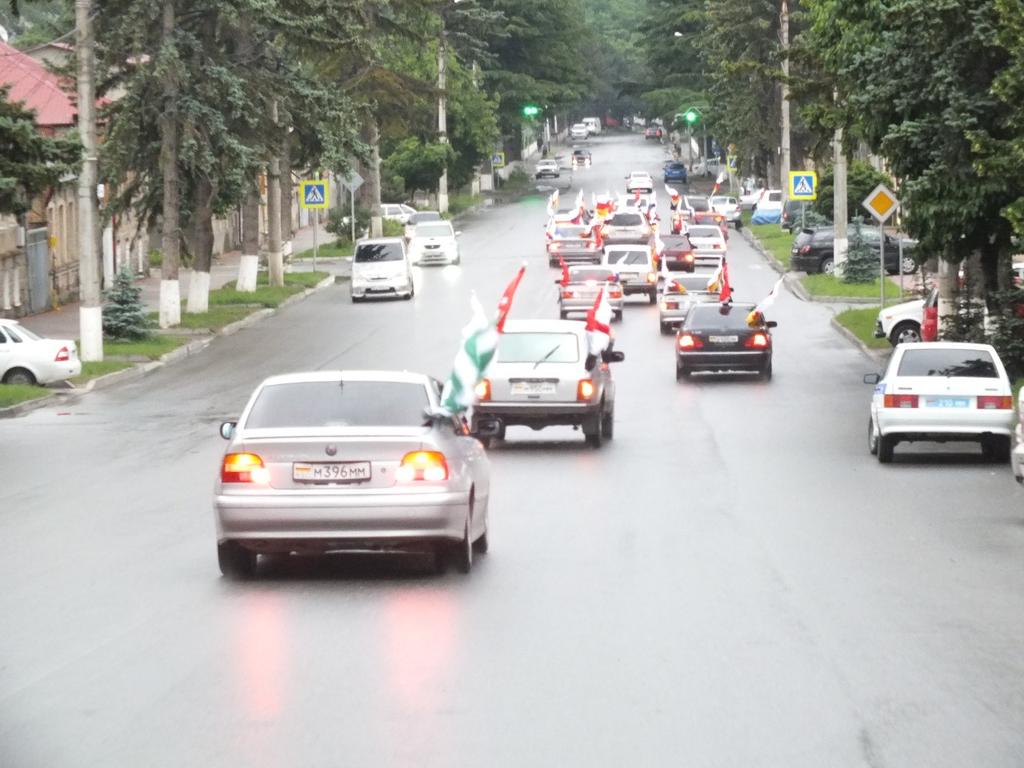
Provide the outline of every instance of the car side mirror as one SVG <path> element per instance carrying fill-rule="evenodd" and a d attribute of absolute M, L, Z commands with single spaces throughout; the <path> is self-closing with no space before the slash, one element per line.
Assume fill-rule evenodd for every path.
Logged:
<path fill-rule="evenodd" d="M 768 329 L 775 328 L 778 326 L 778 322 L 776 321 L 768 321 L 764 324 Z"/>
<path fill-rule="evenodd" d="M 881 381 L 881 376 L 877 373 L 872 373 L 870 374 L 865 374 L 863 377 L 863 381 L 865 384 L 876 385 Z"/>
<path fill-rule="evenodd" d="M 601 355 L 603 363 L 612 363 L 623 362 L 625 358 L 624 352 L 613 350 L 604 350 Z"/>
<path fill-rule="evenodd" d="M 226 421 L 220 424 L 219 432 L 222 438 L 229 441 L 234 436 L 238 422 L 232 421 Z"/>

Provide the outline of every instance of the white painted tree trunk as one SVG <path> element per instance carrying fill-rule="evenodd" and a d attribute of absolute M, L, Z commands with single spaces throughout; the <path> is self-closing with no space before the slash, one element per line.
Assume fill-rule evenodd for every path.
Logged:
<path fill-rule="evenodd" d="M 191 314 L 206 313 L 209 309 L 210 272 L 193 271 L 190 276 L 187 307 L 187 313 Z"/>
<path fill-rule="evenodd" d="M 80 340 L 79 357 L 84 360 L 98 361 L 103 359 L 102 307 L 80 306 L 79 312 Z"/>
<path fill-rule="evenodd" d="M 181 321 L 180 285 L 178 279 L 161 280 L 159 302 L 159 327 L 166 328 L 179 325 Z"/>
<path fill-rule="evenodd" d="M 236 287 L 239 292 L 255 292 L 257 287 L 259 259 L 259 255 L 247 255 L 243 254 L 240 259 L 239 272 Z"/>

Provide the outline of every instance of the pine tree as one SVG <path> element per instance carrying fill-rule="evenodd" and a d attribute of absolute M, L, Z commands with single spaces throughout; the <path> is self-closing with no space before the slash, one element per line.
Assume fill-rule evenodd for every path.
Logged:
<path fill-rule="evenodd" d="M 853 223 L 849 238 L 847 261 L 843 273 L 842 281 L 848 283 L 870 283 L 874 281 L 878 273 L 878 264 L 877 251 L 870 246 L 865 240 L 861 222 L 858 220 Z"/>
<path fill-rule="evenodd" d="M 139 340 L 149 337 L 152 325 L 141 299 L 141 289 L 134 285 L 133 278 L 127 268 L 123 268 L 116 276 L 113 286 L 106 294 L 106 300 L 103 310 L 103 321 L 104 333 L 111 338 L 118 339 Z"/>

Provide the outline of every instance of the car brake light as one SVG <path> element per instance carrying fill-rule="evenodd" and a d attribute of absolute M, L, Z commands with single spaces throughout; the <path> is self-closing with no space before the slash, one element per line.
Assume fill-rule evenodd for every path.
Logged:
<path fill-rule="evenodd" d="M 678 309 L 678 302 L 670 301 L 665 301 L 662 305 L 663 309 L 667 310 L 672 309 Z"/>
<path fill-rule="evenodd" d="M 694 258 L 694 257 L 693 253 L 686 253 L 683 257 L 685 261 L 689 262 L 693 262 Z"/>
<path fill-rule="evenodd" d="M 561 249 L 561 244 L 557 242 L 553 242 L 548 244 L 548 251 L 557 251 Z"/>
<path fill-rule="evenodd" d="M 491 398 L 491 382 L 485 378 L 480 381 L 475 385 L 474 390 L 476 396 L 479 401 L 489 401 Z"/>
<path fill-rule="evenodd" d="M 395 474 L 396 480 L 403 483 L 422 481 L 433 482 L 440 482 L 449 479 L 449 468 L 444 454 L 436 451 L 416 451 L 405 454 Z"/>
<path fill-rule="evenodd" d="M 622 293 L 621 289 L 609 289 L 608 294 L 609 298 L 622 298 Z"/>
<path fill-rule="evenodd" d="M 658 278 L 658 274 L 654 272 L 649 272 L 647 276 L 647 282 L 653 284 L 657 282 Z"/>
<path fill-rule="evenodd" d="M 563 299 L 572 299 L 574 296 L 574 292 L 571 290 L 563 290 L 561 295 Z"/>
<path fill-rule="evenodd" d="M 715 243 L 711 246 L 715 249 L 719 249 L 722 247 L 720 243 Z"/>
<path fill-rule="evenodd" d="M 884 395 L 883 407 L 888 408 L 918 408 L 919 395 L 890 394 Z"/>
<path fill-rule="evenodd" d="M 683 334 L 679 336 L 678 347 L 681 349 L 697 349 L 704 346 L 703 342 L 690 334 Z"/>
<path fill-rule="evenodd" d="M 980 409 L 1011 409 L 1013 406 L 1012 396 L 977 396 L 976 407 Z"/>
<path fill-rule="evenodd" d="M 758 332 L 749 337 L 745 342 L 745 347 L 756 348 L 766 348 L 769 344 L 769 338 L 766 334 Z"/>
<path fill-rule="evenodd" d="M 57 353 L 54 359 L 54 362 L 66 362 L 70 360 L 70 355 L 68 347 L 64 346 Z"/>
<path fill-rule="evenodd" d="M 808 254 L 811 250 L 811 249 L 809 245 L 804 245 L 799 249 L 799 253 L 804 254 Z"/>
<path fill-rule="evenodd" d="M 265 468 L 263 461 L 260 456 L 252 453 L 229 453 L 224 456 L 221 473 L 221 481 L 225 483 L 250 483 L 265 484 L 269 482 L 270 478 L 269 470 Z"/>
<path fill-rule="evenodd" d="M 591 399 L 596 390 L 595 386 L 592 380 L 588 379 L 582 379 L 578 381 L 577 394 L 577 401 L 586 401 Z"/>

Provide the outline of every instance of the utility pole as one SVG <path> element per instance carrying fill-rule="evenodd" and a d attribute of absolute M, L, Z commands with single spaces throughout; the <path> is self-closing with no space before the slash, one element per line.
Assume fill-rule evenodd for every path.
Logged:
<path fill-rule="evenodd" d="M 789 31 L 789 0 L 782 0 L 780 18 L 782 54 L 782 67 L 783 79 L 781 93 L 781 182 L 780 186 L 783 191 L 783 201 L 788 198 L 789 173 L 791 169 L 790 116 L 790 90 L 788 81 L 790 69 L 789 62 L 789 50 L 790 46 Z"/>
<path fill-rule="evenodd" d="M 268 166 L 267 212 L 268 220 L 268 269 L 269 285 L 283 288 L 284 280 L 282 244 L 280 164 L 280 153 L 276 146 L 271 151 Z M 273 98 L 270 105 L 271 119 L 274 126 L 278 128 L 278 106 L 277 99 Z"/>
<path fill-rule="evenodd" d="M 834 184 L 833 216 L 834 226 L 834 249 L 833 253 L 835 274 L 840 277 L 844 274 L 847 262 L 848 244 L 848 223 L 849 215 L 847 205 L 847 162 L 845 150 L 843 144 L 843 128 L 840 122 L 835 129 L 834 138 L 834 162 L 833 166 Z M 834 90 L 834 104 L 838 103 L 838 91 Z"/>
<path fill-rule="evenodd" d="M 180 261 L 180 248 L 179 153 L 179 132 L 177 106 L 179 94 L 178 71 L 171 65 L 164 76 L 162 113 L 159 119 L 161 143 L 160 166 L 163 177 L 162 226 L 162 256 L 159 304 L 159 326 L 163 328 L 181 325 L 181 309 L 179 275 Z M 161 42 L 162 47 L 161 58 L 170 59 L 167 50 L 175 45 L 174 36 L 176 20 L 174 0 L 164 0 L 162 11 Z"/>
<path fill-rule="evenodd" d="M 446 113 L 447 42 L 444 17 L 442 10 L 437 62 L 438 76 L 438 126 L 439 142 L 443 145 L 448 144 Z M 438 209 L 442 214 L 449 210 L 447 167 L 444 167 L 438 182 Z"/>
<path fill-rule="evenodd" d="M 98 170 L 96 121 L 95 116 L 94 40 L 91 0 L 75 0 L 77 69 L 78 127 L 83 148 L 83 160 L 78 182 L 78 227 L 80 306 L 79 314 L 81 350 L 80 354 L 82 361 L 101 361 L 103 357 L 102 307 L 100 290 L 97 240 L 98 222 L 97 188 Z"/>

